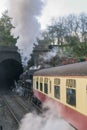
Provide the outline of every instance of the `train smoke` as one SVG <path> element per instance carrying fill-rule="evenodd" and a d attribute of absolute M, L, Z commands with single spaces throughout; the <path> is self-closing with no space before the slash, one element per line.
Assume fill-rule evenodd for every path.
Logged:
<path fill-rule="evenodd" d="M 44 53 L 39 56 L 39 63 L 40 67 L 45 67 L 45 68 L 53 66 L 57 66 L 61 61 L 61 59 L 65 58 L 69 55 L 65 52 L 62 52 L 64 51 L 60 48 L 56 46 L 57 47 L 54 47 L 47 52 Z"/>
<path fill-rule="evenodd" d="M 32 51 L 33 44 L 35 40 L 39 33 L 40 25 L 38 22 L 37 17 L 41 14 L 42 4 L 43 6 L 42 0 L 9 0 L 8 3 L 9 1 L 9 5 L 8 9 L 9 7 L 8 13 L 9 11 L 9 17 L 10 15 L 13 19 L 13 24 L 16 28 L 12 32 L 16 38 L 16 36 L 19 36 L 19 38 L 16 45 L 17 45 L 22 56 L 22 61 L 25 63 L 29 58 L 30 54 Z"/>
<path fill-rule="evenodd" d="M 53 57 L 58 56 L 60 57 L 58 58 L 61 58 L 67 55 L 65 54 L 64 53 L 61 48 L 57 47 L 53 47 L 53 49 L 52 49 L 48 52 L 42 55 L 40 55 L 40 58 L 43 58 L 45 62 L 46 61 L 50 61 Z"/>
<path fill-rule="evenodd" d="M 49 52 L 48 52 L 45 54 L 43 56 L 44 61 L 50 61 L 53 57 L 57 55 L 58 50 L 57 46 L 56 48 L 54 48 Z"/>
<path fill-rule="evenodd" d="M 29 113 L 25 115 L 24 119 L 22 119 L 19 130 L 74 130 L 74 128 L 73 128 L 65 121 L 58 115 L 57 116 L 57 112 L 55 108 L 56 108 L 55 106 L 53 107 L 52 103 L 47 103 L 47 101 L 45 106 L 49 106 L 50 108 L 49 110 L 45 112 L 41 115 L 36 114 L 35 112 L 33 113 Z"/>

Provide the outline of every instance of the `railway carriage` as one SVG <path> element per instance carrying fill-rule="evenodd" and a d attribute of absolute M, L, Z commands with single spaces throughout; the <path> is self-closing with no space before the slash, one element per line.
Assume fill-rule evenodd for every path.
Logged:
<path fill-rule="evenodd" d="M 35 96 L 42 102 L 46 102 L 44 101 L 49 100 L 53 101 L 54 104 L 57 104 L 57 107 L 60 111 L 61 118 L 62 117 L 75 128 L 78 130 L 87 130 L 87 62 L 82 62 L 80 63 L 71 64 L 57 67 L 56 67 L 45 69 L 40 70 L 35 72 L 33 78 L 33 82 L 34 96 Z"/>

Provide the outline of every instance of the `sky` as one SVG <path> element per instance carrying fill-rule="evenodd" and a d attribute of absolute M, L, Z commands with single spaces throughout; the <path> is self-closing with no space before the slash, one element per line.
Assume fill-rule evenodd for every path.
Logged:
<path fill-rule="evenodd" d="M 45 0 L 46 2 L 45 6 L 42 12 L 42 15 L 40 19 L 41 25 L 43 29 L 45 28 L 48 23 L 48 26 L 50 22 L 53 17 L 56 18 L 56 17 L 68 15 L 72 13 L 78 14 L 82 12 L 87 12 L 87 0 Z"/>
<path fill-rule="evenodd" d="M 40 16 L 39 21 L 41 25 L 41 29 L 45 29 L 47 26 L 48 25 L 49 25 L 52 18 L 55 18 L 61 16 L 67 15 L 73 13 L 78 14 L 82 12 L 86 12 L 87 14 L 87 0 L 41 0 L 44 2 L 44 6 L 42 11 L 42 15 Z M 1 15 L 5 9 L 9 8 L 8 7 L 9 0 L 0 0 L 0 17 Z"/>

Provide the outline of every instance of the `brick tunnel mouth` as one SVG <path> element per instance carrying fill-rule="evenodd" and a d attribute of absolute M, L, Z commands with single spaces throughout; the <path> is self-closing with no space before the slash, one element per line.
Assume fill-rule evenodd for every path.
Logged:
<path fill-rule="evenodd" d="M 19 78 L 20 74 L 24 73 L 23 72 L 23 69 L 22 64 L 15 60 L 11 59 L 6 59 L 8 60 L 4 60 L 4 61 L 0 63 L 0 90 L 3 90 L 1 91 L 6 90 L 4 91 L 9 90 L 10 90 L 15 87 L 15 80 L 16 82 Z"/>

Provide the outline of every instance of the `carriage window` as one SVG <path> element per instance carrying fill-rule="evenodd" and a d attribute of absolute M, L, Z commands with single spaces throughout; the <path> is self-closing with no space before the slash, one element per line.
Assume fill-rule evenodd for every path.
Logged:
<path fill-rule="evenodd" d="M 44 83 L 44 91 L 47 95 L 48 93 L 48 84 L 46 83 Z"/>
<path fill-rule="evenodd" d="M 54 86 L 54 94 L 55 98 L 60 99 L 60 86 Z"/>
<path fill-rule="evenodd" d="M 66 86 L 76 88 L 76 80 L 74 79 L 67 79 L 66 82 Z"/>
<path fill-rule="evenodd" d="M 43 85 L 44 84 L 40 83 L 40 91 L 43 91 Z"/>
<path fill-rule="evenodd" d="M 76 106 L 76 90 L 75 89 L 67 88 L 66 89 L 66 102 L 71 105 L 74 106 Z"/>
<path fill-rule="evenodd" d="M 60 83 L 60 79 L 56 78 L 54 80 L 54 84 L 57 85 L 61 84 Z"/>
<path fill-rule="evenodd" d="M 38 81 L 36 81 L 36 89 L 38 89 Z"/>

